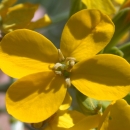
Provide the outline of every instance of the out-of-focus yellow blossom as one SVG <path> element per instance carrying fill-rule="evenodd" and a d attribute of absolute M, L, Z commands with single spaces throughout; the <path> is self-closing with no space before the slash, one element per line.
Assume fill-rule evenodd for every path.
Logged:
<path fill-rule="evenodd" d="M 120 5 L 124 3 L 125 0 L 110 0 L 114 2 L 115 2 Z"/>
<path fill-rule="evenodd" d="M 11 6 L 17 1 L 15 0 L 3 0 L 0 4 L 0 28 L 1 32 L 5 34 L 16 29 L 26 28 L 31 29 L 33 29 L 43 27 L 48 25 L 52 22 L 51 21 L 48 15 L 46 14 L 41 18 L 38 20 L 34 22 L 31 22 L 32 17 L 33 19 L 34 14 L 38 8 L 39 5 L 37 4 L 25 3 L 16 5 L 12 7 Z"/>
<path fill-rule="evenodd" d="M 101 114 L 93 115 L 90 116 L 86 116 L 82 114 L 77 111 L 73 110 L 72 111 L 68 110 L 69 111 L 57 112 L 57 115 L 48 121 L 48 126 L 44 129 L 47 130 L 67 130 L 65 129 L 70 130 L 90 130 L 97 127 L 99 124 L 99 122 L 101 118 Z"/>
<path fill-rule="evenodd" d="M 114 103 L 113 103 L 109 106 L 108 107 L 105 111 L 100 121 L 98 130 L 129 130 L 130 128 L 130 107 L 124 99 L 119 99 L 121 100 L 118 100 Z"/>
<path fill-rule="evenodd" d="M 121 5 L 121 9 L 129 7 L 130 9 L 130 0 L 126 0 L 122 6 Z"/>
<path fill-rule="evenodd" d="M 64 100 L 67 89 L 72 84 L 83 94 L 96 99 L 103 100 L 114 100 L 119 99 L 123 97 L 130 92 L 130 67 L 128 62 L 124 59 L 118 56 L 110 54 L 103 54 L 95 55 L 99 52 L 108 44 L 114 32 L 114 26 L 110 18 L 106 15 L 97 10 L 89 10 L 85 9 L 76 13 L 69 19 L 64 28 L 62 34 L 61 38 L 60 49 L 56 48 L 51 41 L 50 41 L 42 35 L 36 32 L 30 30 L 24 29 L 16 30 L 6 35 L 1 42 L 0 51 L 0 61 L 1 69 L 8 75 L 15 78 L 21 78 L 10 86 L 6 94 L 6 103 L 7 111 L 16 118 L 24 122 L 39 122 L 48 118 L 56 112 Z"/>
<path fill-rule="evenodd" d="M 89 9 L 98 9 L 104 13 L 108 15 L 110 15 L 115 14 L 115 10 L 114 6 L 111 1 L 112 0 L 82 0 L 82 1 L 88 10 Z"/>

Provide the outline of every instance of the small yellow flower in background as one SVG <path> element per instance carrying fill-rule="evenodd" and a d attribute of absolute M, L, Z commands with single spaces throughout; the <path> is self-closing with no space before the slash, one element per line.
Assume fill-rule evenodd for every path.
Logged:
<path fill-rule="evenodd" d="M 71 112 L 71 110 L 67 110 L 62 112 L 57 113 L 57 115 L 48 122 L 48 126 L 43 130 L 67 130 L 65 129 L 70 130 L 90 130 L 94 128 L 98 128 L 97 127 L 99 124 L 99 122 L 101 118 L 101 114 L 94 115 L 90 116 L 86 116 L 81 113 L 77 112 L 79 111 L 72 110 Z"/>
<path fill-rule="evenodd" d="M 104 13 L 108 15 L 112 15 L 115 14 L 115 9 L 113 4 L 112 4 L 111 0 L 82 0 L 83 4 L 85 5 L 87 9 L 98 9 Z"/>
<path fill-rule="evenodd" d="M 98 130 L 129 130 L 130 128 L 130 105 L 128 105 L 126 101 L 123 99 L 119 99 L 121 100 L 118 100 L 114 103 L 109 106 L 106 109 L 100 121 Z"/>
<path fill-rule="evenodd" d="M 121 5 L 122 4 L 126 1 L 124 0 L 112 0 L 113 2 L 117 2 L 116 3 Z"/>
<path fill-rule="evenodd" d="M 33 123 L 40 122 L 47 119 L 54 114 L 62 103 L 65 97 L 67 89 L 72 84 L 82 93 L 87 96 L 97 99 L 102 100 L 114 100 L 119 99 L 123 97 L 129 93 L 130 89 L 130 67 L 128 62 L 124 59 L 118 56 L 110 54 L 103 54 L 95 55 L 99 52 L 108 44 L 114 32 L 114 26 L 112 22 L 109 17 L 103 14 L 97 10 L 89 10 L 85 9 L 75 14 L 69 19 L 64 28 L 62 34 L 61 38 L 60 49 L 58 49 L 46 38 L 42 35 L 36 32 L 30 30 L 24 29 L 16 30 L 7 34 L 1 42 L 0 51 L 0 61 L 1 69 L 8 75 L 15 78 L 20 78 L 13 84 L 9 88 L 6 94 L 6 103 L 7 111 L 16 118 L 24 122 L 29 122 Z"/>
<path fill-rule="evenodd" d="M 128 7 L 129 9 L 130 5 L 130 0 L 126 0 L 122 6 L 121 5 L 121 9 L 127 8 Z"/>
<path fill-rule="evenodd" d="M 51 21 L 48 15 L 46 14 L 41 18 L 38 20 L 34 22 L 31 22 L 32 17 L 33 19 L 34 14 L 38 8 L 39 5 L 38 4 L 34 4 L 28 3 L 18 4 L 12 7 L 11 6 L 17 1 L 15 0 L 3 0 L 0 4 L 0 14 L 1 18 L 0 21 L 0 26 L 1 32 L 5 34 L 16 29 L 26 28 L 31 29 L 39 28 L 44 27 L 50 24 L 51 22 Z"/>

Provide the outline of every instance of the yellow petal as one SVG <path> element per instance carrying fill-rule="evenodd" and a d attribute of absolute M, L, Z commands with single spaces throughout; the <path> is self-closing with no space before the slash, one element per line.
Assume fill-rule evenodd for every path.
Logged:
<path fill-rule="evenodd" d="M 109 17 L 97 10 L 89 10 L 85 9 L 85 10 L 80 11 L 72 16 L 66 24 L 62 34 L 61 43 L 61 50 L 65 57 L 74 57 L 78 60 L 77 61 L 94 56 L 96 54 L 104 48 L 108 43 L 113 35 L 114 31 L 114 26 L 112 22 Z"/>
<path fill-rule="evenodd" d="M 72 110 L 74 111 L 63 111 L 62 113 L 58 113 L 51 119 L 53 120 L 50 120 L 49 124 L 53 130 L 59 130 L 64 129 L 62 130 L 67 129 L 68 129 L 72 127 L 80 121 L 86 117 L 86 116 L 81 113 L 77 112 L 79 111 Z"/>
<path fill-rule="evenodd" d="M 34 4 L 27 3 L 23 4 L 19 4 L 10 8 L 9 9 L 9 10 L 5 19 L 3 19 L 3 31 L 4 29 L 7 33 L 11 28 L 11 30 L 23 28 L 27 28 L 26 27 L 29 23 L 33 17 L 36 10 L 37 10 L 38 6 L 39 5 Z"/>
<path fill-rule="evenodd" d="M 68 92 L 67 92 L 64 100 L 62 104 L 59 109 L 59 110 L 63 110 L 61 111 L 66 110 L 70 107 L 72 100 L 72 99 Z"/>
<path fill-rule="evenodd" d="M 78 63 L 73 67 L 71 75 L 71 81 L 72 83 L 80 92 L 89 97 L 101 100 L 116 100 L 121 98 L 127 95 L 130 91 L 130 66 L 128 62 L 124 59 L 118 56 L 110 54 L 99 54 L 101 55 L 97 55 L 92 58 L 83 61 Z"/>
<path fill-rule="evenodd" d="M 70 130 L 91 130 L 89 129 L 94 128 L 98 126 L 99 120 L 101 117 L 101 115 L 87 116 L 83 115 L 83 114 L 73 110 L 74 111 L 67 111 L 63 112 L 60 116 L 59 114 L 53 117 L 51 121 L 50 123 L 49 121 L 49 126 L 54 130 L 67 130 L 65 129 Z"/>
<path fill-rule="evenodd" d="M 88 116 L 82 120 L 80 119 L 82 121 L 80 121 L 71 128 L 68 130 L 92 130 L 93 128 L 97 128 L 98 125 L 100 120 L 101 116 L 100 114 L 96 115 Z"/>
<path fill-rule="evenodd" d="M 1 69 L 8 75 L 15 78 L 19 78 L 32 73 L 44 71 L 42 70 L 50 70 L 49 65 L 50 65 L 57 62 L 55 61 L 58 61 L 58 52 L 55 46 L 46 38 L 40 34 L 36 32 L 29 30 L 25 29 L 21 29 L 12 32 L 6 35 L 1 42 L 0 51 L 0 61 Z"/>
<path fill-rule="evenodd" d="M 128 8 L 130 7 L 130 0 L 126 0 L 122 6 L 121 5 L 121 9 Z"/>
<path fill-rule="evenodd" d="M 59 109 L 51 118 L 50 116 L 51 121 L 55 116 L 56 114 L 56 116 L 61 114 L 61 112 L 62 114 L 64 110 L 65 111 L 70 107 L 72 100 L 72 99 L 68 92 L 66 92 L 66 95 L 63 102 L 62 101 L 62 105 L 60 105 Z M 37 123 L 32 123 L 31 125 L 35 128 L 37 129 L 42 127 L 49 121 L 47 120 L 45 121 L 44 121 Z M 50 129 L 51 127 L 50 128 L 49 124 L 47 128 Z"/>
<path fill-rule="evenodd" d="M 13 5 L 17 0 L 2 0 L 0 4 L 0 14 L 2 17 L 3 18 L 4 18 L 7 12 L 9 7 Z"/>
<path fill-rule="evenodd" d="M 66 93 L 66 88 L 64 82 L 64 78 L 58 75 L 56 75 L 52 72 L 39 72 L 41 73 L 37 73 L 26 76 L 18 80 L 9 87 L 6 94 L 6 105 L 8 113 L 15 117 L 17 119 L 23 122 L 33 123 L 40 122 L 44 120 L 45 120 L 51 116 L 57 111 L 59 107 L 62 103 L 65 97 Z"/>
<path fill-rule="evenodd" d="M 0 11 L 5 8 L 9 8 L 11 6 L 15 3 L 16 3 L 17 0 L 2 0 L 0 4 Z"/>
<path fill-rule="evenodd" d="M 104 13 L 108 15 L 111 15 L 115 13 L 115 9 L 113 4 L 112 4 L 111 0 L 104 0 L 106 1 L 102 0 L 82 0 L 82 2 L 86 5 L 87 9 L 98 9 Z"/>
<path fill-rule="evenodd" d="M 30 22 L 28 26 L 26 28 L 32 29 L 44 27 L 50 24 L 51 24 L 52 21 L 51 21 L 50 17 L 46 14 L 45 13 L 44 17 L 43 17 L 40 19 L 34 22 Z"/>
<path fill-rule="evenodd" d="M 122 4 L 123 4 L 125 0 L 111 0 L 121 5 Z"/>
<path fill-rule="evenodd" d="M 125 100 L 121 99 L 119 100 L 117 100 L 115 104 L 110 105 L 109 108 L 107 108 L 102 117 L 98 130 L 129 130 L 130 128 L 130 107 Z"/>

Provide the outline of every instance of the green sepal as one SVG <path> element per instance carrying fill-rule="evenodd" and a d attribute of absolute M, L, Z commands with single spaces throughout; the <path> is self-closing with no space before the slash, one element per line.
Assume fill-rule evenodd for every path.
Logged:
<path fill-rule="evenodd" d="M 95 115 L 103 112 L 110 103 L 110 101 L 102 101 L 91 98 L 84 95 L 78 91 L 77 90 L 76 98 L 77 96 L 77 101 L 81 110 L 81 112 L 82 112 L 86 115 Z"/>
<path fill-rule="evenodd" d="M 130 27 L 130 8 L 127 8 L 120 10 L 117 14 L 113 19 L 113 21 L 115 25 L 115 32 L 112 39 L 111 40 L 107 46 L 105 47 L 104 52 L 108 52 L 113 46 L 115 46 L 124 35 L 125 33 L 129 31 Z"/>

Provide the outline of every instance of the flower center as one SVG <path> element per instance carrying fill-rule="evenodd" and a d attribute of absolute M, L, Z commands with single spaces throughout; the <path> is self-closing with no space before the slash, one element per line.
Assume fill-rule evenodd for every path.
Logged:
<path fill-rule="evenodd" d="M 64 58 L 64 57 L 60 49 L 58 49 L 59 57 L 59 62 L 58 62 L 54 65 L 52 69 L 53 69 L 55 73 L 59 75 L 63 75 L 65 79 L 67 86 L 71 86 L 70 80 L 69 76 L 70 78 L 70 73 L 72 68 L 75 64 L 76 63 L 76 59 L 72 57 L 70 57 Z"/>

